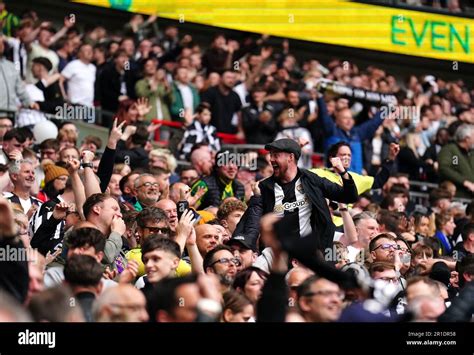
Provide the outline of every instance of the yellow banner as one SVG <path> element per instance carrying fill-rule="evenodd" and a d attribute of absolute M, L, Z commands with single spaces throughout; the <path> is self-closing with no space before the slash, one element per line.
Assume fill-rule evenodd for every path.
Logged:
<path fill-rule="evenodd" d="M 148 14 L 157 13 L 160 17 L 226 28 L 323 43 L 439 59 L 474 63 L 473 43 L 474 20 L 465 18 L 355 3 L 341 0 L 226 0 L 172 0 L 168 1 L 138 0 L 73 0 L 82 3 Z"/>

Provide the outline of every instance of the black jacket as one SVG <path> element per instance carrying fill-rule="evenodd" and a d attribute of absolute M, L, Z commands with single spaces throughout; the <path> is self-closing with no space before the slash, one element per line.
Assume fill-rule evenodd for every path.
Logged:
<path fill-rule="evenodd" d="M 202 182 L 200 181 L 196 182 L 194 186 L 193 185 L 193 190 L 197 189 L 197 187 L 202 186 L 203 181 L 208 187 L 208 191 L 202 196 L 201 200 L 201 204 L 199 205 L 199 209 L 204 209 L 210 206 L 219 207 L 222 201 L 222 196 L 225 186 L 222 181 L 218 178 L 215 172 L 212 175 L 202 178 Z M 245 189 L 243 185 L 238 181 L 234 179 L 232 183 L 233 196 L 240 200 L 243 200 L 245 196 Z"/>
<path fill-rule="evenodd" d="M 349 203 L 355 203 L 358 197 L 356 186 L 352 178 L 348 179 L 343 179 L 343 186 L 338 185 L 316 175 L 305 169 L 300 169 L 301 175 L 301 182 L 304 190 L 311 202 L 314 218 L 312 220 L 312 224 L 313 233 L 316 233 L 318 240 L 317 248 L 324 252 L 328 248 L 332 247 L 335 229 L 325 198 L 338 202 Z M 259 235 L 259 229 L 260 219 L 262 215 L 272 212 L 275 204 L 274 187 L 275 181 L 273 177 L 260 181 L 259 187 L 261 192 L 261 197 L 253 197 L 249 202 L 249 206 L 240 221 L 233 235 L 236 236 L 242 234 L 256 243 Z"/>

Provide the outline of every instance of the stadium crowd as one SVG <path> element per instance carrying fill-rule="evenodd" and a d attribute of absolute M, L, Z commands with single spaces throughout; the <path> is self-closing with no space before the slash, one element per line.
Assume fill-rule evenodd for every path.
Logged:
<path fill-rule="evenodd" d="M 452 82 L 432 75 L 397 77 L 374 65 L 364 68 L 339 58 L 322 64 L 316 52 L 313 59 L 302 59 L 292 52 L 289 41 L 251 35 L 231 39 L 218 32 L 210 43 L 197 43 L 176 24 L 161 28 L 157 17 L 134 14 L 117 34 L 100 25 L 84 31 L 79 16 L 67 15 L 60 30 L 30 11 L 16 17 L 0 0 L 3 35 L 0 39 L 0 226 L 0 321 L 176 322 L 205 321 L 238 322 L 332 322 L 471 321 L 474 296 L 474 89 L 461 79 Z M 85 122 L 98 107 L 104 113 L 99 123 L 109 130 L 107 143 L 92 134 L 78 142 L 79 132 L 74 122 L 57 113 L 73 109 Z M 413 199 L 412 180 L 436 184 L 425 201 Z M 58 135 L 39 141 L 37 132 L 54 121 Z M 248 143 L 237 151 L 222 149 L 228 143 Z M 338 96 L 336 85 L 354 89 Z M 363 100 L 350 93 L 358 89 L 367 94 Z M 395 97 L 397 102 L 383 103 L 384 97 Z"/>

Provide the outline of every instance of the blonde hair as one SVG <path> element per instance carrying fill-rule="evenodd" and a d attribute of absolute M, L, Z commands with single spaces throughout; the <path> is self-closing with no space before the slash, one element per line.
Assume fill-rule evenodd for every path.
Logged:
<path fill-rule="evenodd" d="M 177 162 L 176 159 L 171 153 L 168 149 L 160 148 L 159 148 L 152 150 L 149 154 L 149 158 L 155 157 L 160 158 L 165 160 L 167 165 L 167 170 L 171 171 L 169 172 L 174 172 L 177 166 Z"/>

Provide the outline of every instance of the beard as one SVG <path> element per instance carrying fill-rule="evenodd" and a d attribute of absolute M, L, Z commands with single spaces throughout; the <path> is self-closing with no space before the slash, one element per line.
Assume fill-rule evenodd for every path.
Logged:
<path fill-rule="evenodd" d="M 231 286 L 233 284 L 235 277 L 227 274 L 223 274 L 225 275 L 219 275 L 219 280 L 222 285 L 227 286 Z"/>

